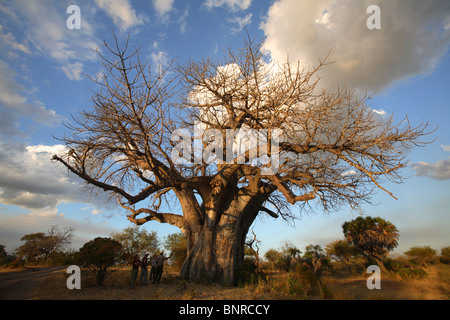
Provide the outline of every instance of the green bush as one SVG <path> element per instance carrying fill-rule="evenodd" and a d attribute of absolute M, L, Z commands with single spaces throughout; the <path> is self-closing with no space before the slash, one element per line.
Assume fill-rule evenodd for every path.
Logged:
<path fill-rule="evenodd" d="M 417 266 L 415 266 L 408 262 L 401 259 L 394 260 L 390 259 L 385 261 L 385 266 L 387 270 L 399 276 L 403 279 L 407 280 L 414 279 L 421 279 L 427 276 L 427 274 L 424 270 Z"/>
<path fill-rule="evenodd" d="M 403 279 L 421 279 L 427 276 L 427 273 L 423 270 L 419 268 L 409 268 L 403 267 L 398 270 L 397 273 Z"/>
<path fill-rule="evenodd" d="M 118 261 L 122 253 L 122 245 L 117 241 L 110 238 L 103 238 L 99 237 L 83 245 L 83 247 L 79 250 L 77 259 L 82 266 L 87 268 L 96 276 L 97 284 L 98 286 L 102 286 L 106 277 L 108 269 Z"/>
<path fill-rule="evenodd" d="M 5 246 L 0 244 L 0 266 L 5 265 L 7 265 L 14 261 L 15 257 L 11 255 L 9 255 L 6 251 Z"/>
<path fill-rule="evenodd" d="M 255 262 L 253 259 L 245 258 L 243 264 L 239 267 L 238 272 L 238 278 L 239 286 L 244 286 L 248 284 L 254 284 L 258 282 L 260 278 L 264 278 L 266 276 L 262 272 L 258 273 L 257 271 L 257 267 Z"/>
<path fill-rule="evenodd" d="M 288 279 L 287 282 L 288 288 L 288 292 L 291 296 L 298 297 L 304 299 L 306 299 L 311 287 L 310 282 L 309 282 L 307 277 L 302 276 L 296 273 L 297 274 L 290 274 Z M 299 267 L 300 265 L 296 266 Z"/>
<path fill-rule="evenodd" d="M 446 246 L 446 247 L 441 248 L 441 252 L 440 261 L 445 264 L 450 264 L 450 246 Z"/>
<path fill-rule="evenodd" d="M 413 262 L 420 266 L 428 267 L 428 265 L 433 263 L 436 259 L 436 250 L 433 249 L 429 246 L 422 246 L 424 247 L 417 246 L 413 246 L 406 252 L 404 253 L 407 255 L 411 258 Z"/>

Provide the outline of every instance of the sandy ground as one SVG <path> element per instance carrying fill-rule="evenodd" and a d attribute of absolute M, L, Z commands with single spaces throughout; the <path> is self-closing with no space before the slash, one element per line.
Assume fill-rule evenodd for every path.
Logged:
<path fill-rule="evenodd" d="M 39 284 L 49 276 L 55 272 L 59 272 L 65 268 L 63 267 L 43 267 L 41 268 L 32 268 L 20 270 L 3 270 L 0 274 L 0 300 L 31 300 L 36 299 L 35 292 Z"/>

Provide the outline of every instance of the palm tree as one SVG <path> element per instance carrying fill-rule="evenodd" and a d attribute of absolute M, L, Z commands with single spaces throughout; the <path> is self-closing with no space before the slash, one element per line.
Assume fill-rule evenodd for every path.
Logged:
<path fill-rule="evenodd" d="M 391 251 L 398 246 L 398 241 L 399 233 L 396 227 L 390 222 L 378 217 L 374 218 L 370 217 L 363 218 L 358 216 L 358 218 L 349 222 L 346 222 L 342 225 L 344 234 L 348 241 L 356 246 L 361 252 L 368 263 L 376 262 L 381 268 L 385 269 L 382 259 L 386 255 L 388 251 Z"/>

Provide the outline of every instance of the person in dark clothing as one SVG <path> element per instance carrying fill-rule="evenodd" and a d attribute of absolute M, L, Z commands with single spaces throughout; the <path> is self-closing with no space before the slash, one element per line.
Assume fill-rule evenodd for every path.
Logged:
<path fill-rule="evenodd" d="M 141 263 L 141 262 L 138 255 L 136 254 L 133 259 L 132 265 L 131 276 L 131 281 L 130 286 L 133 290 L 134 289 L 136 280 L 138 275 L 139 267 Z"/>
<path fill-rule="evenodd" d="M 159 256 L 157 256 L 155 260 L 156 264 L 156 272 L 154 280 L 153 278 L 153 283 L 159 283 L 161 279 L 163 271 L 164 260 L 165 261 L 167 260 L 171 257 L 166 257 L 164 256 L 164 252 L 161 252 Z"/>
<path fill-rule="evenodd" d="M 147 270 L 148 262 L 148 255 L 150 254 L 145 254 L 142 260 L 141 261 L 140 268 L 141 266 L 140 281 L 140 285 L 147 285 L 147 281 L 148 269 Z"/>
<path fill-rule="evenodd" d="M 156 268 L 157 270 L 156 257 L 158 256 L 154 255 L 153 255 L 150 261 L 151 268 L 150 273 L 149 279 L 149 283 L 154 283 L 154 280 L 156 276 Z"/>

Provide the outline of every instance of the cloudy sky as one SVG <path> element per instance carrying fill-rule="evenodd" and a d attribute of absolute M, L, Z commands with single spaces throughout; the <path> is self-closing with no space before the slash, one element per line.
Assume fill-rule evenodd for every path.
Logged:
<path fill-rule="evenodd" d="M 81 109 L 89 108 L 91 92 L 96 87 L 84 75 L 96 76 L 101 70 L 98 56 L 91 50 L 101 47 L 104 40 L 112 42 L 112 29 L 122 42 L 129 34 L 131 46 L 142 46 L 142 52 L 154 66 L 167 65 L 174 57 L 179 62 L 207 57 L 220 58 L 228 48 L 239 48 L 245 35 L 243 28 L 262 42 L 265 52 L 278 61 L 298 61 L 306 66 L 314 65 L 329 53 L 328 61 L 334 62 L 322 70 L 322 85 L 330 87 L 345 86 L 360 92 L 376 92 L 372 107 L 382 116 L 394 115 L 395 119 L 402 119 L 406 114 L 414 126 L 426 121 L 437 128 L 432 145 L 409 152 L 410 165 L 402 173 L 410 178 L 400 185 L 384 185 L 398 197 L 398 201 L 380 192 L 372 200 L 379 205 L 363 207 L 365 214 L 383 217 L 396 225 L 401 234 L 398 252 L 403 252 L 413 245 L 431 245 L 435 250 L 450 244 L 448 199 L 450 194 L 450 105 L 448 97 L 450 90 L 450 2 L 446 0 L 211 0 L 186 1 L 176 0 L 96 0 L 92 1 L 0 0 L 0 241 L 10 252 L 21 244 L 20 237 L 28 233 L 46 231 L 53 225 L 77 228 L 73 246 L 77 248 L 97 236 L 105 236 L 129 226 L 123 211 L 106 202 L 106 196 L 89 197 L 80 187 L 79 181 L 60 167 L 50 162 L 51 156 L 63 147 L 56 138 L 65 132 L 63 124 Z M 300 215 L 294 226 L 268 218 L 256 220 L 255 231 L 262 244 L 262 251 L 280 246 L 283 241 L 290 241 L 301 249 L 311 243 L 323 245 L 342 237 L 342 224 L 356 217 L 357 213 L 344 209 L 325 217 L 321 212 Z M 66 12 L 70 4 L 80 7 L 80 29 L 69 29 L 73 11 Z M 156 231 L 161 236 L 179 231 L 169 226 L 149 224 L 144 227 Z M 381 29 L 369 28 L 367 22 L 379 18 Z M 367 10 L 370 5 L 378 5 L 379 15 L 374 11 Z"/>

